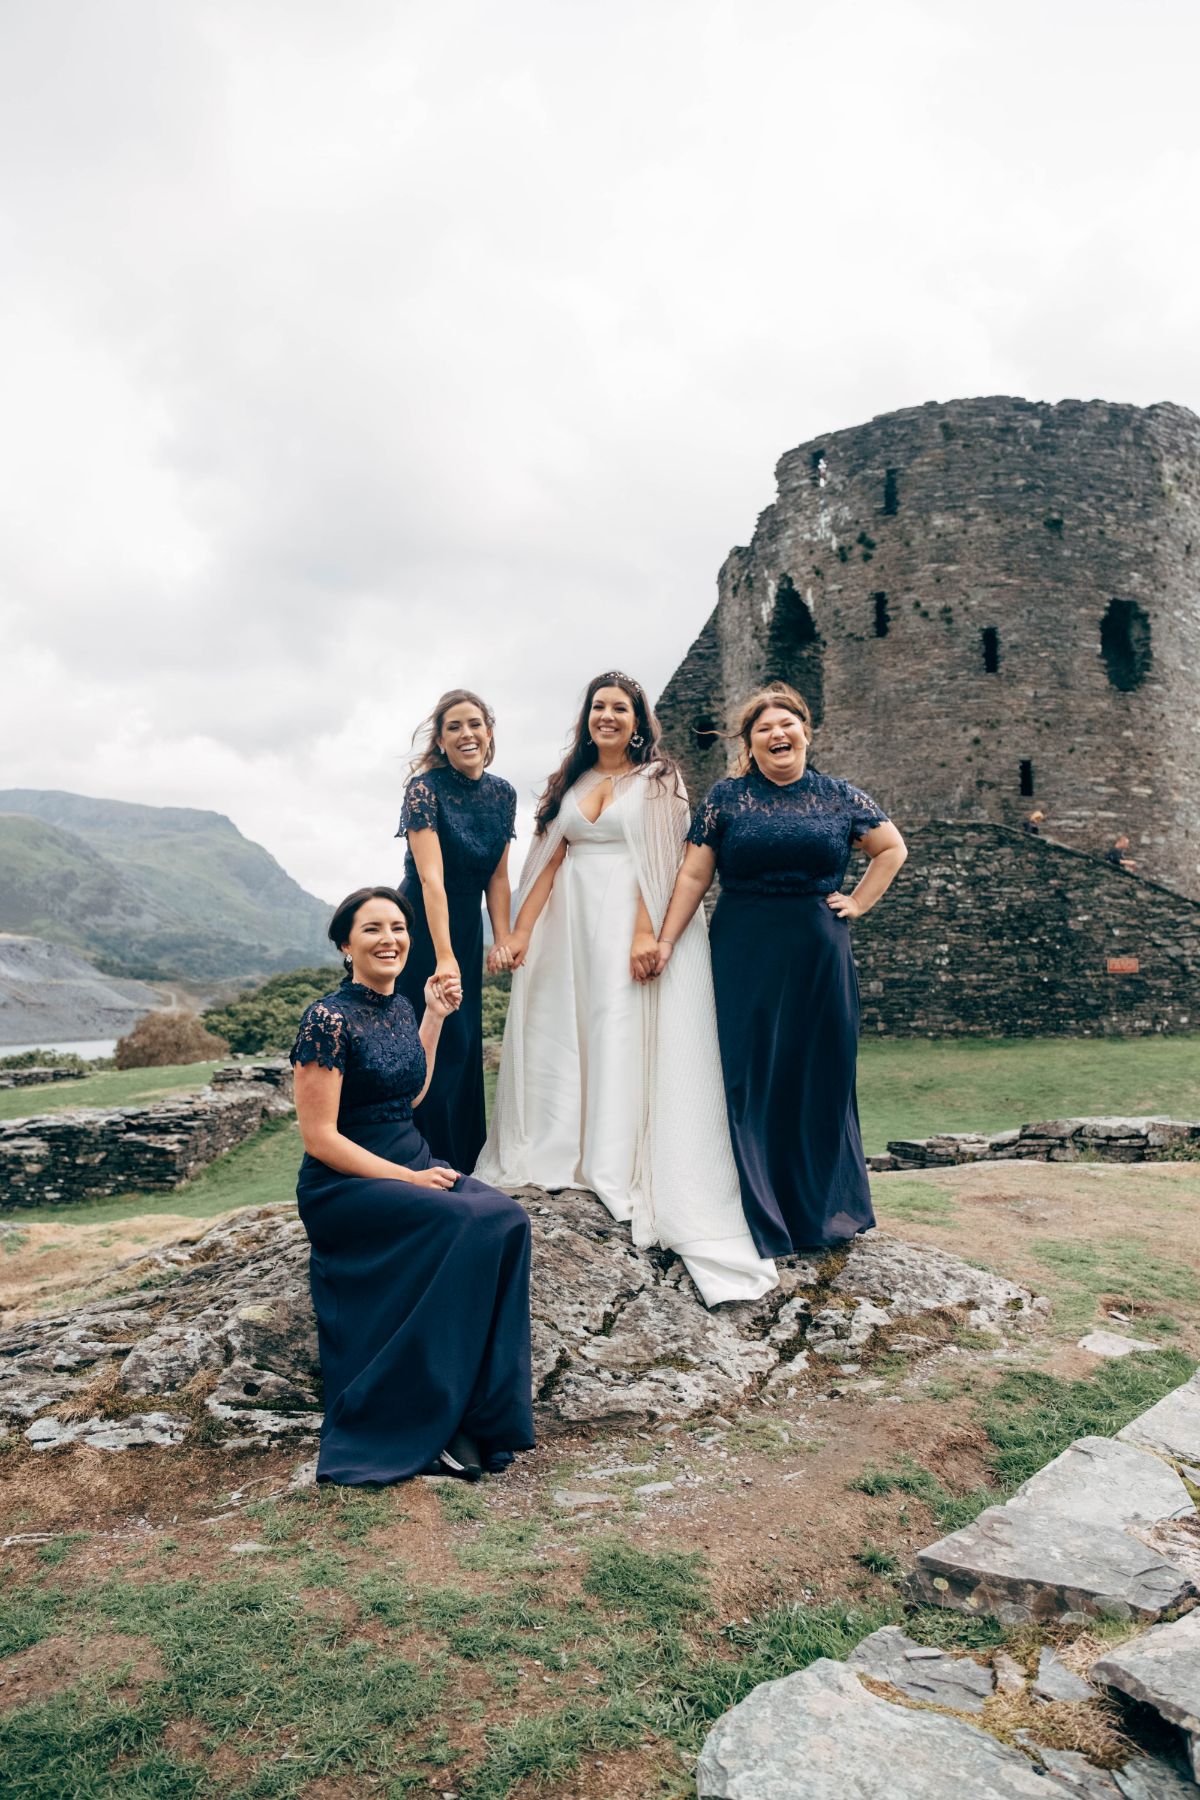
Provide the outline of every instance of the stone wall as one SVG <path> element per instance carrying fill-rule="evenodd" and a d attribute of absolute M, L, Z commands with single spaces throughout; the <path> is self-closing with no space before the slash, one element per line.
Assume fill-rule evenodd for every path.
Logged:
<path fill-rule="evenodd" d="M 213 1087 L 141 1108 L 68 1109 L 0 1124 L 0 1209 L 71 1203 L 127 1192 L 169 1190 L 255 1133 L 267 1118 L 291 1111 L 290 1071 L 284 1063 L 265 1063 L 215 1071 Z"/>
<path fill-rule="evenodd" d="M 945 1133 L 918 1140 L 889 1140 L 886 1154 L 867 1159 L 875 1173 L 957 1166 L 984 1161 L 1017 1160 L 1052 1162 L 1098 1161 L 1127 1163 L 1200 1159 L 1200 1121 L 1151 1116 L 1121 1117 L 1095 1116 L 1026 1124 L 997 1134 Z"/>
<path fill-rule="evenodd" d="M 1192 692 L 1200 619 L 1200 420 L 1180 406 L 1066 402 L 1053 406 L 1000 397 L 910 408 L 797 447 L 777 465 L 778 499 L 761 516 L 750 546 L 732 551 L 719 576 L 719 604 L 659 701 L 666 739 L 697 795 L 724 771 L 725 748 L 705 722 L 723 723 L 748 691 L 770 676 L 792 679 L 809 700 L 819 723 L 813 763 L 866 787 L 904 829 L 929 818 L 962 818 L 1015 827 L 1036 807 L 1048 814 L 1048 836 L 1096 854 L 1127 832 L 1142 874 L 1200 898 L 1200 723 Z"/>
<path fill-rule="evenodd" d="M 852 927 L 862 1002 L 863 1031 L 903 1035 L 1097 1035 L 1200 1030 L 1200 904 L 1102 860 L 1014 830 L 976 823 L 938 821 L 906 829 L 911 857 L 878 907 Z M 852 863 L 846 886 L 852 886 L 862 858 Z"/>
<path fill-rule="evenodd" d="M 60 1081 L 82 1079 L 87 1071 L 57 1067 L 38 1067 L 34 1067 L 0 1070 L 0 1091 L 55 1083 Z"/>

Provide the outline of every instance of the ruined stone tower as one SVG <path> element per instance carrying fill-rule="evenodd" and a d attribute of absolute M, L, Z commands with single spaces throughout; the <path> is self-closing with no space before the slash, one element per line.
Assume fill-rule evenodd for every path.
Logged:
<path fill-rule="evenodd" d="M 818 726 L 813 762 L 863 785 L 903 823 L 942 818 L 1018 827 L 1034 808 L 1046 813 L 1045 836 L 1096 855 L 1126 832 L 1141 873 L 1195 898 L 1200 889 L 1200 419 L 1180 406 L 1065 402 L 1055 406 L 995 397 L 924 405 L 812 441 L 784 455 L 777 468 L 778 498 L 761 516 L 750 546 L 733 550 L 720 573 L 718 604 L 659 704 L 667 742 L 684 764 L 690 791 L 700 793 L 726 770 L 729 746 L 717 736 L 742 697 L 765 678 L 783 676 L 808 697 Z"/>
<path fill-rule="evenodd" d="M 901 1032 L 1126 1032 L 1200 1029 L 1200 419 L 1182 407 L 1073 402 L 1050 405 L 1003 397 L 922 405 L 811 441 L 780 459 L 777 499 L 761 516 L 749 547 L 733 549 L 720 572 L 718 604 L 658 703 L 666 743 L 681 762 L 693 797 L 727 772 L 734 749 L 725 736 L 742 698 L 767 679 L 783 677 L 807 697 L 816 720 L 813 765 L 863 786 L 901 825 L 913 855 L 885 904 L 855 927 L 865 1028 Z M 1114 867 L 1104 855 L 1124 833 L 1137 871 Z M 1046 816 L 1037 837 L 1020 829 L 1035 808 Z"/>

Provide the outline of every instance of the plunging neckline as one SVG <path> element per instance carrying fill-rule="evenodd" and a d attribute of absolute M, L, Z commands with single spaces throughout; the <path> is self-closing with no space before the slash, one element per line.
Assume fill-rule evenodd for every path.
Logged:
<path fill-rule="evenodd" d="M 617 783 L 628 778 L 634 771 L 629 769 L 610 776 L 602 775 L 594 785 L 600 788 L 606 780 L 610 788 L 610 798 L 606 804 L 601 806 L 594 818 L 589 817 L 584 810 L 579 795 L 573 795 L 577 811 L 585 823 L 590 826 L 597 825 L 606 812 L 618 803 Z"/>

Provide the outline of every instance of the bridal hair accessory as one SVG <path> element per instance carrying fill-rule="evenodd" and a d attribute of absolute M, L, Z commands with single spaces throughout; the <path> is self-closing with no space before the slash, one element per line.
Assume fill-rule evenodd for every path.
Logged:
<path fill-rule="evenodd" d="M 601 683 L 608 682 L 614 682 L 631 690 L 637 695 L 641 695 L 640 685 L 632 678 L 620 671 L 611 670 L 606 672 L 599 678 Z"/>

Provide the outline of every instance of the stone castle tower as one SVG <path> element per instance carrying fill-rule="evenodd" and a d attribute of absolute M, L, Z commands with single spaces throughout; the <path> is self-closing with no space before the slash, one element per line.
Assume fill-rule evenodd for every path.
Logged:
<path fill-rule="evenodd" d="M 730 746 L 720 735 L 743 696 L 768 677 L 785 677 L 809 699 L 817 726 L 813 763 L 864 786 L 901 822 L 960 820 L 1017 828 L 1035 807 L 1047 816 L 1042 832 L 1056 843 L 1097 855 L 1125 832 L 1141 873 L 1185 896 L 1200 897 L 1200 419 L 1183 408 L 991 398 L 913 407 L 802 445 L 779 461 L 777 500 L 761 515 L 750 546 L 733 550 L 719 574 L 719 603 L 660 699 L 666 741 L 682 762 L 693 795 L 726 772 Z"/>
<path fill-rule="evenodd" d="M 749 547 L 732 550 L 720 573 L 718 604 L 658 703 L 665 736 L 695 797 L 727 772 L 734 749 L 725 736 L 742 698 L 769 678 L 784 678 L 803 692 L 815 714 L 814 766 L 861 784 L 895 818 L 911 848 L 910 860 L 882 906 L 854 927 L 866 1030 L 904 1034 L 1100 1034 L 1200 1030 L 1200 419 L 1183 408 L 989 398 L 907 409 L 799 446 L 778 463 L 778 498 L 761 516 Z M 1104 859 L 1118 834 L 1128 835 L 1135 871 Z M 1020 829 L 1035 808 L 1046 816 L 1037 837 Z"/>

